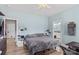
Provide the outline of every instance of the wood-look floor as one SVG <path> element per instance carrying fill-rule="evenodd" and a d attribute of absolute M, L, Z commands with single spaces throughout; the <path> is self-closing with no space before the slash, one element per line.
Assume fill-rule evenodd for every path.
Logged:
<path fill-rule="evenodd" d="M 29 52 L 27 48 L 22 47 L 18 47 L 17 48 L 16 43 L 14 39 L 7 39 L 7 50 L 6 55 L 29 55 Z M 51 55 L 63 55 L 63 51 L 61 49 L 60 52 L 55 51 L 55 52 L 48 54 Z"/>
<path fill-rule="evenodd" d="M 17 47 L 14 39 L 7 39 L 7 50 L 6 55 L 28 55 L 29 54 L 27 49 L 24 49 L 24 47 Z"/>

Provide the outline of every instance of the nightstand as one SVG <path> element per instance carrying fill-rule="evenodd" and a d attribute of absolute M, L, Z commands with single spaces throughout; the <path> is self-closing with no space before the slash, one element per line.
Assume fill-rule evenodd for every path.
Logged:
<path fill-rule="evenodd" d="M 23 47 L 23 41 L 18 40 L 17 43 L 18 48 L 19 47 Z"/>
<path fill-rule="evenodd" d="M 23 47 L 23 45 L 24 35 L 18 35 L 17 46 L 19 47 Z"/>

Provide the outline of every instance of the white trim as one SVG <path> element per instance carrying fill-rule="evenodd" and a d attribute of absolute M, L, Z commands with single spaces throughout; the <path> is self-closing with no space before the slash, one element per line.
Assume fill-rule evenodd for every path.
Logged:
<path fill-rule="evenodd" d="M 18 20 L 16 20 L 16 43 L 18 40 Z"/>
<path fill-rule="evenodd" d="M 6 34 L 5 33 L 6 32 L 5 29 L 5 18 L 3 18 L 4 23 L 4 39 Z"/>

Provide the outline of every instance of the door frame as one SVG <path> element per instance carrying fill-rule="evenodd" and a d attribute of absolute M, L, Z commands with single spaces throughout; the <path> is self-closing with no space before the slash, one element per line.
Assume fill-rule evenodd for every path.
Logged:
<path fill-rule="evenodd" d="M 15 41 L 17 38 L 17 20 L 9 19 L 5 19 L 5 35 L 7 39 L 7 32 L 6 34 L 7 30 L 7 21 L 15 21 Z"/>

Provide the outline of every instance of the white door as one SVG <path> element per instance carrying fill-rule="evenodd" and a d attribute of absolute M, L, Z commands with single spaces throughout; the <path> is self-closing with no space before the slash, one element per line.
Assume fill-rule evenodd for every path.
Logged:
<path fill-rule="evenodd" d="M 13 21 L 9 20 L 7 22 L 7 38 L 15 38 L 16 35 L 15 30 L 15 21 L 11 20 Z"/>

